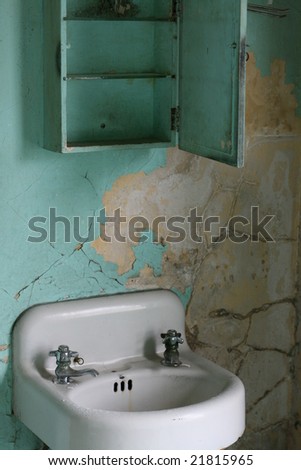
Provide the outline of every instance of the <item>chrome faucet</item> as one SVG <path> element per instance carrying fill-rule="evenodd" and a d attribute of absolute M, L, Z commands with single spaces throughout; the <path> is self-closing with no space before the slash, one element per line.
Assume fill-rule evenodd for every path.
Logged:
<path fill-rule="evenodd" d="M 49 352 L 49 356 L 55 356 L 57 366 L 55 370 L 56 379 L 54 383 L 61 384 L 66 384 L 70 383 L 70 377 L 77 377 L 89 374 L 93 376 L 97 376 L 98 372 L 94 369 L 87 369 L 75 370 L 70 367 L 71 362 L 71 358 L 74 358 L 74 362 L 76 362 L 79 364 L 83 364 L 84 360 L 77 355 L 79 354 L 75 351 L 71 351 L 68 346 L 64 345 L 60 345 L 57 350 Z"/>
<path fill-rule="evenodd" d="M 161 338 L 163 338 L 163 342 L 166 348 L 164 352 L 164 359 L 161 360 L 161 362 L 164 366 L 177 367 L 182 364 L 179 357 L 178 345 L 183 343 L 185 341 L 181 337 L 181 333 L 178 333 L 175 329 L 171 329 L 166 332 L 161 334 Z"/>

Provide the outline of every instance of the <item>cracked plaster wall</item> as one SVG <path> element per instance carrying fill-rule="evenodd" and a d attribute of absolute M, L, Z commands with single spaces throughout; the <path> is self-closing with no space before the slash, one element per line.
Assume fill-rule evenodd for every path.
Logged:
<path fill-rule="evenodd" d="M 300 386 L 298 375 L 299 307 L 297 293 L 300 203 L 300 133 L 298 68 L 291 65 L 300 52 L 291 42 L 296 40 L 298 15 L 278 22 L 262 16 L 250 15 L 248 36 L 249 52 L 247 87 L 247 152 L 245 169 L 239 170 L 175 150 L 131 151 L 97 155 L 63 156 L 42 150 L 42 52 L 37 45 L 42 41 L 41 1 L 0 0 L 0 54 L 4 62 L 4 87 L 1 87 L 0 208 L 2 223 L 0 235 L 1 256 L 0 289 L 0 449 L 38 449 L 43 445 L 11 415 L 11 329 L 15 320 L 23 310 L 37 303 L 119 292 L 131 289 L 166 288 L 175 290 L 187 307 L 187 335 L 190 345 L 196 352 L 216 361 L 239 375 L 245 383 L 247 392 L 247 431 L 236 448 L 255 449 L 300 448 L 298 429 L 300 406 L 295 398 Z M 248 239 L 243 245 L 228 241 L 212 245 L 210 233 L 204 234 L 203 243 L 197 243 L 188 238 L 181 243 L 171 244 L 166 241 L 167 229 L 161 225 L 158 240 L 148 239 L 142 243 L 108 244 L 96 236 L 94 242 L 80 243 L 74 239 L 66 244 L 62 225 L 57 228 L 56 242 L 28 243 L 28 220 L 35 215 L 49 217 L 49 207 L 55 207 L 59 216 L 80 217 L 82 234 L 87 233 L 87 217 L 95 215 L 104 205 L 108 214 L 119 207 L 127 217 L 142 215 L 152 221 L 157 216 L 187 216 L 191 208 L 196 207 L 199 214 L 219 216 L 223 225 L 234 215 L 250 216 L 251 206 L 259 206 L 261 215 L 276 215 L 268 226 L 275 243 L 255 242 L 248 225 L 245 229 Z"/>

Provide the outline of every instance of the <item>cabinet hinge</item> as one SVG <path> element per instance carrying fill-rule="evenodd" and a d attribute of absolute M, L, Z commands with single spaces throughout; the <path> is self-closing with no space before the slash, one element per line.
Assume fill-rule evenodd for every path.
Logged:
<path fill-rule="evenodd" d="M 173 0 L 172 3 L 172 12 L 171 16 L 173 21 L 176 21 L 179 16 L 180 18 L 182 6 L 182 0 Z"/>
<path fill-rule="evenodd" d="M 178 132 L 179 132 L 180 128 L 180 108 L 178 107 L 174 107 L 176 108 L 171 108 L 171 130 Z"/>

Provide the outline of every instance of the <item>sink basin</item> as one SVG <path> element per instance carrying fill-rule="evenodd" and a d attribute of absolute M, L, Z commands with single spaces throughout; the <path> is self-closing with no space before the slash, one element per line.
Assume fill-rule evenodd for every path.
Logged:
<path fill-rule="evenodd" d="M 14 414 L 52 449 L 218 449 L 228 447 L 240 437 L 245 428 L 245 394 L 243 384 L 236 376 L 190 350 L 185 340 L 179 347 L 181 365 L 177 367 L 167 367 L 160 364 L 165 350 L 160 333 L 175 328 L 185 338 L 185 317 L 182 304 L 174 293 L 160 290 L 86 299 L 37 306 L 25 311 L 15 324 L 13 336 L 14 398 Z M 72 364 L 72 368 L 79 370 L 87 367 L 96 369 L 99 375 L 76 377 L 68 384 L 54 384 L 56 360 L 48 354 L 60 344 L 67 344 L 86 360 L 83 366 Z"/>
<path fill-rule="evenodd" d="M 122 379 L 117 375 L 101 377 L 94 381 L 90 381 L 82 386 L 74 389 L 69 395 L 71 401 L 87 409 L 115 411 L 122 412 L 136 412 L 169 410 L 193 405 L 203 403 L 210 399 L 214 393 L 217 397 L 220 394 L 224 386 L 223 381 L 215 381 L 215 383 L 202 372 L 204 371 L 187 369 L 162 371 L 162 369 L 156 370 L 133 369 L 122 374 Z M 179 414 L 179 409 L 174 412 Z M 172 393 L 165 393 L 172 390 Z"/>

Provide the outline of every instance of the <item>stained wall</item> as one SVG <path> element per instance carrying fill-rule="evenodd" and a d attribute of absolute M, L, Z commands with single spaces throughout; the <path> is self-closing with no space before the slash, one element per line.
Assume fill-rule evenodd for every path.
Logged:
<path fill-rule="evenodd" d="M 11 333 L 14 322 L 22 311 L 34 304 L 120 292 L 133 289 L 168 288 L 177 293 L 187 309 L 187 337 L 192 349 L 238 374 L 245 383 L 247 396 L 247 429 L 237 448 L 281 449 L 299 447 L 300 407 L 297 399 L 300 383 L 298 356 L 300 302 L 298 296 L 300 193 L 300 42 L 299 34 L 300 8 L 297 0 L 273 2 L 276 6 L 291 7 L 291 15 L 282 19 L 253 14 L 249 16 L 248 33 L 246 144 L 246 166 L 242 169 L 236 169 L 173 149 L 145 151 L 137 150 L 65 156 L 43 150 L 42 1 L 0 0 L 0 33 L 1 81 L 0 212 L 1 216 L 0 249 L 0 449 L 38 449 L 43 445 L 12 414 Z M 182 217 L 186 220 L 193 208 L 202 218 L 218 217 L 220 222 L 210 224 L 208 232 L 198 223 L 198 241 L 187 224 L 183 224 L 187 235 L 176 242 L 167 237 L 174 235 L 162 221 L 154 232 L 145 223 L 141 224 L 143 239 L 133 241 L 128 238 L 128 224 L 123 224 L 121 230 L 126 239 L 124 243 L 103 241 L 95 229 L 93 240 L 81 241 L 71 231 L 70 239 L 66 240 L 66 227 L 63 222 L 56 221 L 54 239 L 50 239 L 50 208 L 55 208 L 57 216 L 65 216 L 73 226 L 77 217 L 82 238 L 90 234 L 91 220 L 105 207 L 108 216 L 118 209 L 129 218 L 139 216 L 149 221 Z M 33 216 L 43 217 L 41 224 L 48 234 L 43 242 L 28 242 L 28 236 L 36 236 L 27 225 Z M 222 238 L 220 229 L 238 215 L 250 222 L 236 224 L 236 239 Z M 268 215 L 272 216 L 266 228 L 272 240 L 268 241 L 260 235 L 260 222 Z M 113 235 L 113 227 L 106 226 L 107 236 Z M 251 208 L 258 207 L 257 217 Z"/>

